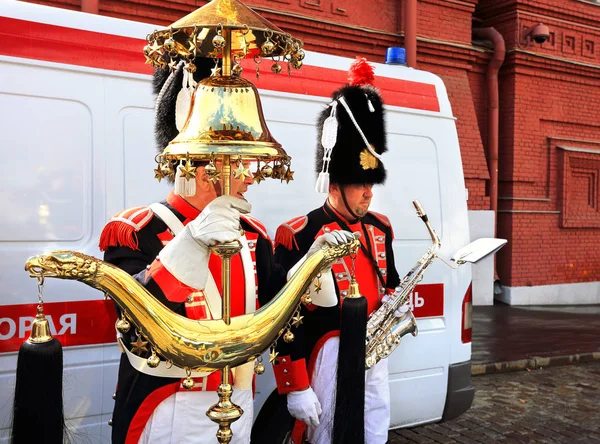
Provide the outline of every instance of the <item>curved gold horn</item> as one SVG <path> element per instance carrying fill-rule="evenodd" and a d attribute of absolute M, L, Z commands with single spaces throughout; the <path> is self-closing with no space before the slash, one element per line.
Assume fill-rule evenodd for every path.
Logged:
<path fill-rule="evenodd" d="M 304 294 L 318 273 L 332 264 L 337 259 L 358 250 L 358 240 L 338 246 L 327 246 L 308 258 L 271 302 L 256 312 L 232 318 L 229 325 L 222 320 L 191 320 L 173 312 L 162 304 L 129 274 L 114 266 L 93 257 L 72 251 L 57 251 L 33 257 L 26 262 L 25 268 L 33 278 L 39 276 L 77 280 L 111 295 L 114 301 L 121 307 L 128 317 L 155 348 L 158 353 L 178 366 L 198 371 L 212 371 L 224 368 L 226 365 L 235 366 L 243 364 L 253 359 L 272 344 L 287 324 Z"/>

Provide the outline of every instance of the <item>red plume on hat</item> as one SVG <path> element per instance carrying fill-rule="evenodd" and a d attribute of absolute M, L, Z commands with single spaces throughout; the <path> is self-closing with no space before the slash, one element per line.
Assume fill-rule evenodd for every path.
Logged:
<path fill-rule="evenodd" d="M 348 74 L 348 81 L 349 85 L 357 86 L 366 85 L 374 85 L 375 76 L 373 66 L 368 62 L 366 58 L 357 56 L 355 61 L 351 65 Z"/>

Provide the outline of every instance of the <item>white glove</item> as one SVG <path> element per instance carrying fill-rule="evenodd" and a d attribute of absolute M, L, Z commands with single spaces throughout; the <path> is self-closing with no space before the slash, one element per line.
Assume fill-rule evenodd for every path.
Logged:
<path fill-rule="evenodd" d="M 250 213 L 251 207 L 250 203 L 242 199 L 231 196 L 220 196 L 214 200 L 202 211 L 198 217 L 186 226 L 189 230 L 193 238 L 199 243 L 207 247 L 213 246 L 219 243 L 231 242 L 239 239 L 242 233 L 240 229 L 240 214 Z"/>
<path fill-rule="evenodd" d="M 208 264 L 210 253 L 208 247 L 221 243 L 234 241 L 240 238 L 242 233 L 240 229 L 240 214 L 249 212 L 251 207 L 247 201 L 231 196 L 220 196 L 213 201 L 171 241 L 159 252 L 159 258 L 164 267 L 181 282 L 193 288 L 201 290 L 205 288 L 208 275 Z"/>
<path fill-rule="evenodd" d="M 407 303 L 401 306 L 394 312 L 394 316 L 398 318 L 402 317 L 408 312 L 410 308 L 408 302 Z M 387 294 L 382 297 L 381 303 L 386 303 L 390 301 L 394 295 L 395 294 L 389 295 Z"/>
<path fill-rule="evenodd" d="M 321 249 L 325 245 L 335 246 L 352 241 L 352 240 L 360 238 L 360 233 L 351 233 L 347 231 L 339 230 L 335 230 L 331 232 L 323 234 L 316 239 L 315 240 L 309 249 L 306 256 L 309 257 L 313 254 Z"/>
<path fill-rule="evenodd" d="M 320 424 L 319 417 L 321 415 L 322 411 L 320 403 L 314 391 L 309 387 L 308 389 L 300 391 L 291 392 L 287 394 L 287 406 L 290 413 L 293 417 L 306 423 L 310 427 L 315 427 Z"/>

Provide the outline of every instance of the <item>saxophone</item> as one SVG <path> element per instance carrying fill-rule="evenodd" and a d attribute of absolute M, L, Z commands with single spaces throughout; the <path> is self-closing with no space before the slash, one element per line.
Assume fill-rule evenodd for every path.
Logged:
<path fill-rule="evenodd" d="M 416 199 L 413 203 L 419 217 L 423 220 L 429 232 L 433 244 L 422 257 L 418 260 L 416 265 L 406 274 L 388 301 L 383 303 L 380 308 L 371 314 L 367 323 L 366 346 L 366 368 L 369 369 L 382 359 L 387 358 L 399 345 L 403 336 L 409 333 L 416 337 L 418 333 L 415 317 L 410 309 L 400 318 L 396 317 L 395 313 L 399 308 L 407 303 L 411 293 L 415 287 L 422 279 L 425 271 L 434 260 L 441 246 L 441 242 L 439 237 L 430 225 L 426 213 Z"/>

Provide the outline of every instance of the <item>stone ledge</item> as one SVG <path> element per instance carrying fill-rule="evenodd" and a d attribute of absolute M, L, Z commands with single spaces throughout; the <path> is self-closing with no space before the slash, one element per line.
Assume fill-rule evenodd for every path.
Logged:
<path fill-rule="evenodd" d="M 535 357 L 526 359 L 483 364 L 472 364 L 472 376 L 476 376 L 488 374 L 511 372 L 536 369 L 555 366 L 574 364 L 600 360 L 600 352 L 594 352 L 590 353 L 583 353 L 579 354 L 544 357 Z"/>

